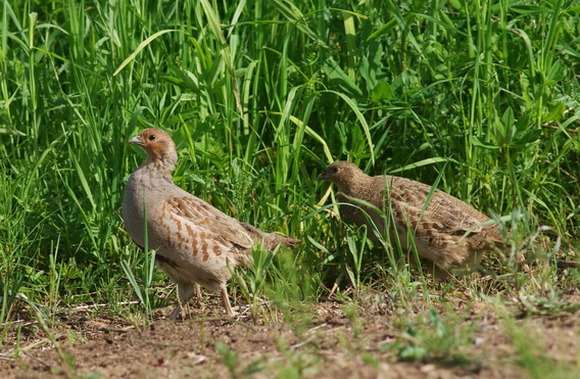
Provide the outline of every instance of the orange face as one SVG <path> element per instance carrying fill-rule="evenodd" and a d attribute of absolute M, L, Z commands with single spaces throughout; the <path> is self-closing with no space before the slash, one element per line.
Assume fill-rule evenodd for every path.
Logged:
<path fill-rule="evenodd" d="M 129 140 L 129 144 L 135 144 L 139 146 L 145 150 L 151 157 L 158 158 L 162 157 L 167 151 L 173 145 L 171 139 L 168 134 L 158 129 L 149 128 L 142 131 L 141 133 Z"/>

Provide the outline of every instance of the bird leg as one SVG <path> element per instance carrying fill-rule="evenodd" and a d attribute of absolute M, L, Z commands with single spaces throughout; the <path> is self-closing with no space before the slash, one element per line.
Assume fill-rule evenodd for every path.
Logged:
<path fill-rule="evenodd" d="M 228 317 L 232 317 L 234 316 L 234 312 L 233 311 L 230 303 L 226 285 L 224 282 L 220 287 L 220 291 L 222 299 L 223 304 L 227 313 Z"/>
<path fill-rule="evenodd" d="M 191 298 L 193 294 L 194 286 L 192 283 L 188 283 L 178 282 L 177 285 L 177 299 L 178 301 L 176 306 L 169 316 L 170 319 L 175 320 L 182 318 L 183 305 L 186 305 Z"/>
<path fill-rule="evenodd" d="M 203 306 L 201 287 L 198 283 L 195 283 L 194 286 L 196 296 L 196 300 L 195 302 L 199 309 L 200 308 Z"/>

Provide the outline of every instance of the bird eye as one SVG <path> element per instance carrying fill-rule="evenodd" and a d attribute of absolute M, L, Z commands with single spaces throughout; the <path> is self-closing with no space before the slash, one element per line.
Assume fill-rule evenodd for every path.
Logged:
<path fill-rule="evenodd" d="M 148 138 L 150 141 L 154 141 L 156 139 L 155 134 L 154 136 L 153 134 L 148 137 Z"/>

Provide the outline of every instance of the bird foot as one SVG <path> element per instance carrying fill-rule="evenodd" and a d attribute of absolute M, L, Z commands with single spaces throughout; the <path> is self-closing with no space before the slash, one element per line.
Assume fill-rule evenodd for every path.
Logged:
<path fill-rule="evenodd" d="M 234 319 L 238 314 L 239 313 L 233 310 L 231 310 L 231 312 L 226 311 L 225 314 L 226 312 L 226 318 L 229 319 Z"/>
<path fill-rule="evenodd" d="M 179 320 L 183 320 L 185 319 L 185 315 L 184 314 L 183 309 L 181 306 L 177 305 L 172 311 L 169 315 L 169 319 L 175 321 Z"/>

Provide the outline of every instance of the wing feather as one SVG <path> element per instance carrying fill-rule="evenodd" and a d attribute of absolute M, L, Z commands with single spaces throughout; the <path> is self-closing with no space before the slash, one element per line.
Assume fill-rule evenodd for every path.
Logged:
<path fill-rule="evenodd" d="M 226 241 L 239 247 L 245 249 L 250 249 L 254 245 L 254 241 L 239 221 L 227 215 L 205 202 L 193 196 L 182 196 L 180 197 L 172 197 L 167 202 L 169 212 L 184 218 L 191 223 L 199 228 L 203 228 L 217 239 Z"/>
<path fill-rule="evenodd" d="M 433 240 L 433 235 L 463 236 L 470 237 L 476 235 L 484 236 L 492 241 L 502 241 L 496 226 L 488 223 L 490 218 L 466 203 L 440 190 L 434 191 L 429 199 L 430 186 L 422 183 L 399 177 L 393 177 L 393 185 L 390 191 L 390 197 L 393 209 L 410 222 L 418 237 Z"/>

